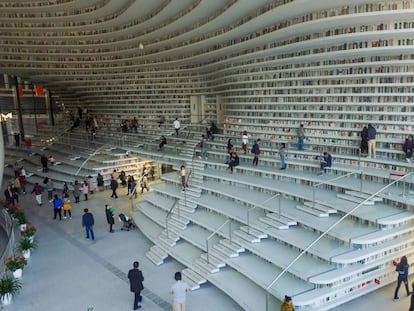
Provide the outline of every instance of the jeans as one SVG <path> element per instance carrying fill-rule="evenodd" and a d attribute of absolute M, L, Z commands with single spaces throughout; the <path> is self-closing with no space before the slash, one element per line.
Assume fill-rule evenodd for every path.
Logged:
<path fill-rule="evenodd" d="M 406 288 L 407 296 L 411 295 L 410 294 L 409 288 L 408 285 L 408 280 L 406 279 L 402 276 L 398 276 L 397 285 L 394 295 L 394 299 L 397 299 L 398 297 L 399 288 L 400 288 L 402 282 L 404 282 L 405 288 Z"/>
<path fill-rule="evenodd" d="M 285 155 L 280 155 L 281 167 L 281 169 L 285 169 L 286 167 Z"/>
<path fill-rule="evenodd" d="M 303 150 L 304 148 L 304 136 L 299 136 L 298 139 L 298 150 Z"/>
<path fill-rule="evenodd" d="M 92 240 L 95 240 L 93 229 L 93 225 L 86 225 L 85 227 L 86 237 L 88 240 L 90 236 Z"/>
<path fill-rule="evenodd" d="M 207 148 L 202 148 L 201 151 L 201 156 L 203 159 L 207 157 Z"/>

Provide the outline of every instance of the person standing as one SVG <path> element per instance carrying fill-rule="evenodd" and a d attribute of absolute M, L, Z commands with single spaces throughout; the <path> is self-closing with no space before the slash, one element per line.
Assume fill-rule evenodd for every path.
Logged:
<path fill-rule="evenodd" d="M 31 193 L 34 193 L 35 195 L 36 200 L 39 206 L 42 206 L 42 189 L 38 182 L 36 182 Z"/>
<path fill-rule="evenodd" d="M 140 262 L 137 261 L 133 262 L 133 269 L 130 269 L 128 273 L 128 277 L 130 284 L 130 291 L 134 293 L 134 302 L 133 309 L 136 310 L 142 307 L 140 304 L 142 301 L 141 291 L 144 289 L 143 282 L 144 281 L 144 277 L 141 270 L 139 270 L 139 263 Z"/>
<path fill-rule="evenodd" d="M 295 310 L 294 306 L 292 302 L 292 298 L 289 296 L 285 295 L 285 297 L 284 301 L 281 305 L 281 311 L 295 311 Z"/>
<path fill-rule="evenodd" d="M 305 133 L 304 124 L 303 126 L 302 122 L 297 130 L 298 144 L 298 150 L 304 150 L 304 145 Z"/>
<path fill-rule="evenodd" d="M 110 188 L 111 186 L 112 193 L 111 198 L 118 198 L 116 191 L 118 187 L 118 183 L 113 176 L 112 178 L 111 176 Z"/>
<path fill-rule="evenodd" d="M 74 181 L 73 190 L 73 194 L 75 199 L 75 203 L 79 203 L 80 199 L 80 186 L 77 180 Z"/>
<path fill-rule="evenodd" d="M 48 177 L 47 176 L 44 180 L 44 185 L 45 183 L 48 195 L 48 199 L 50 203 L 51 202 L 53 201 L 53 193 L 54 185 L 52 179 Z"/>
<path fill-rule="evenodd" d="M 103 177 L 99 172 L 96 179 L 97 179 L 97 184 L 99 191 L 104 191 L 104 179 Z"/>
<path fill-rule="evenodd" d="M 367 126 L 364 126 L 361 132 L 361 141 L 360 148 L 361 154 L 367 154 L 368 152 L 368 130 Z"/>
<path fill-rule="evenodd" d="M 182 276 L 181 272 L 176 272 L 174 276 L 174 278 L 176 281 L 172 286 L 169 293 L 173 296 L 172 309 L 174 311 L 185 311 L 186 309 L 186 299 L 187 293 L 191 290 L 186 282 L 182 281 Z"/>
<path fill-rule="evenodd" d="M 280 169 L 282 170 L 286 169 L 287 165 L 286 164 L 286 147 L 285 143 L 282 143 L 280 144 L 279 153 L 281 164 L 281 165 Z"/>
<path fill-rule="evenodd" d="M 13 206 L 15 205 L 14 202 L 14 197 L 11 185 L 7 185 L 7 187 L 5 191 L 4 192 L 4 193 L 6 200 L 9 204 Z"/>
<path fill-rule="evenodd" d="M 258 166 L 258 161 L 261 153 L 260 149 L 261 139 L 257 139 L 255 144 L 253 145 L 252 150 L 251 150 L 254 155 L 253 162 L 253 166 Z"/>
<path fill-rule="evenodd" d="M 409 135 L 405 140 L 405 142 L 403 146 L 403 150 L 405 154 L 406 161 L 409 163 L 411 162 L 411 158 L 413 154 L 414 144 L 413 139 L 413 135 Z"/>
<path fill-rule="evenodd" d="M 26 194 L 26 186 L 25 188 L 26 180 L 25 173 L 23 173 L 21 172 L 19 176 L 18 176 L 21 189 L 22 193 L 25 194 Z M 22 170 L 23 172 L 23 168 L 22 166 Z"/>
<path fill-rule="evenodd" d="M 90 239 L 95 240 L 93 228 L 94 224 L 94 219 L 93 214 L 89 212 L 88 208 L 84 208 L 84 213 L 82 217 L 82 225 L 85 229 L 86 235 L 86 239 L 92 238 Z"/>
<path fill-rule="evenodd" d="M 63 202 L 61 198 L 60 199 L 56 193 L 54 196 L 53 202 L 54 218 L 56 221 L 56 217 L 58 214 L 60 222 L 62 220 L 62 216 L 61 211 L 63 206 Z"/>
<path fill-rule="evenodd" d="M 69 219 L 72 219 L 71 214 L 71 208 L 70 199 L 68 198 L 64 198 L 63 201 L 63 205 L 64 219 L 67 219 L 67 213 L 69 217 Z"/>
<path fill-rule="evenodd" d="M 16 132 L 14 133 L 15 145 L 16 147 L 20 147 L 20 133 Z"/>
<path fill-rule="evenodd" d="M 62 197 L 65 198 L 69 198 L 69 189 L 67 183 L 68 182 L 64 182 L 62 192 Z"/>
<path fill-rule="evenodd" d="M 200 148 L 201 152 L 201 156 L 200 154 L 199 158 L 205 160 L 203 159 L 208 159 L 207 156 L 208 143 L 206 138 L 204 134 L 203 134 L 199 143 Z"/>
<path fill-rule="evenodd" d="M 41 160 L 42 168 L 42 172 L 48 172 L 48 159 L 45 155 L 44 153 L 41 157 L 40 162 Z"/>
<path fill-rule="evenodd" d="M 109 227 L 109 232 L 112 233 L 114 232 L 112 228 L 112 227 L 114 223 L 114 213 L 113 215 L 114 208 L 107 204 L 105 206 L 105 210 L 107 222 L 109 224 L 110 228 Z"/>
<path fill-rule="evenodd" d="M 242 135 L 242 149 L 245 155 L 246 153 L 247 155 L 248 138 L 247 131 L 244 131 Z"/>
<path fill-rule="evenodd" d="M 183 164 L 180 168 L 180 172 L 182 188 L 182 192 L 184 192 L 186 187 L 188 186 L 187 183 L 187 174 L 186 169 L 184 165 Z"/>
<path fill-rule="evenodd" d="M 180 125 L 180 121 L 178 119 L 177 117 L 173 123 L 176 134 L 177 137 L 179 135 Z"/>
<path fill-rule="evenodd" d="M 84 195 L 84 200 L 86 201 L 88 200 L 89 188 L 88 183 L 85 179 L 84 182 L 82 186 L 82 192 Z"/>
<path fill-rule="evenodd" d="M 368 138 L 367 136 L 368 142 L 368 158 L 376 158 L 376 129 L 370 124 L 368 124 Z"/>
<path fill-rule="evenodd" d="M 403 282 L 405 286 L 407 294 L 407 296 L 411 296 L 411 291 L 410 293 L 408 283 L 409 265 L 406 256 L 402 256 L 399 263 L 396 266 L 396 271 L 398 274 L 397 282 L 397 286 L 394 293 L 394 300 L 395 300 L 399 299 L 398 294 L 401 283 Z"/>
<path fill-rule="evenodd" d="M 139 125 L 138 121 L 136 117 L 134 117 L 131 121 L 131 123 L 132 129 L 134 133 L 138 133 L 138 125 Z"/>
<path fill-rule="evenodd" d="M 88 186 L 88 187 L 90 194 L 93 194 L 95 189 L 95 185 L 93 177 L 90 175 L 89 175 L 87 180 Z"/>

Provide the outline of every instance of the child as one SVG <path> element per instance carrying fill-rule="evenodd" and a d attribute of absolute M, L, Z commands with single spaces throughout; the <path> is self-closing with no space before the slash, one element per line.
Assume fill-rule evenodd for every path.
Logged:
<path fill-rule="evenodd" d="M 68 213 L 69 218 L 72 219 L 71 214 L 71 206 L 69 198 L 64 198 L 64 203 L 63 205 L 64 217 L 62 218 L 67 219 L 66 214 Z"/>

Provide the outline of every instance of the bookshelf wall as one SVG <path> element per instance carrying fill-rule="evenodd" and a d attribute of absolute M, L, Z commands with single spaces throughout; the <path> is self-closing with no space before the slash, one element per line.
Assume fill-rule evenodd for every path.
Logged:
<path fill-rule="evenodd" d="M 240 138 L 243 131 L 247 130 L 251 138 L 262 138 L 265 157 L 276 157 L 275 146 L 281 142 L 287 143 L 287 150 L 297 149 L 297 128 L 304 123 L 306 135 L 305 150 L 298 153 L 298 159 L 313 159 L 325 150 L 335 156 L 335 165 L 358 166 L 360 135 L 363 126 L 370 123 L 377 129 L 377 158 L 367 162 L 371 167 L 404 173 L 412 170 L 412 166 L 403 161 L 402 142 L 414 130 L 414 44 L 413 27 L 414 0 L 329 0 L 268 1 L 225 1 L 221 4 L 211 1 L 164 1 L 162 5 L 120 25 L 115 22 L 117 17 L 133 8 L 134 1 L 130 1 L 131 7 L 123 7 L 112 14 L 98 16 L 98 10 L 110 2 L 101 0 L 97 5 L 48 13 L 46 22 L 42 12 L 47 3 L 40 0 L 37 6 L 24 2 L 13 4 L 1 3 L 0 70 L 7 75 L 31 76 L 42 82 L 64 103 L 67 110 L 77 111 L 78 106 L 87 108 L 90 114 L 96 117 L 99 125 L 110 131 L 119 131 L 121 122 L 136 117 L 143 127 L 156 127 L 159 116 L 164 116 L 166 125 L 171 127 L 174 119 L 178 117 L 183 125 L 206 120 L 218 122 L 227 137 Z M 136 172 L 143 169 L 127 159 L 116 159 L 100 172 L 108 173 L 115 165 Z M 12 87 L 6 83 L 1 83 L 1 95 L 10 96 Z M 385 178 L 372 174 L 363 178 L 383 184 Z M 409 211 L 409 204 L 403 203 L 398 208 Z M 72 1 L 61 1 L 55 3 L 69 5 Z M 197 103 L 198 107 L 193 113 L 192 103 Z"/>

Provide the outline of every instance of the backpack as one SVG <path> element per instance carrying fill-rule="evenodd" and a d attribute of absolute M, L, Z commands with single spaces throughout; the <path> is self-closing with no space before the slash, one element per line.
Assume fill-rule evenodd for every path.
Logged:
<path fill-rule="evenodd" d="M 255 151 L 254 144 L 251 149 L 251 153 L 255 153 Z"/>

